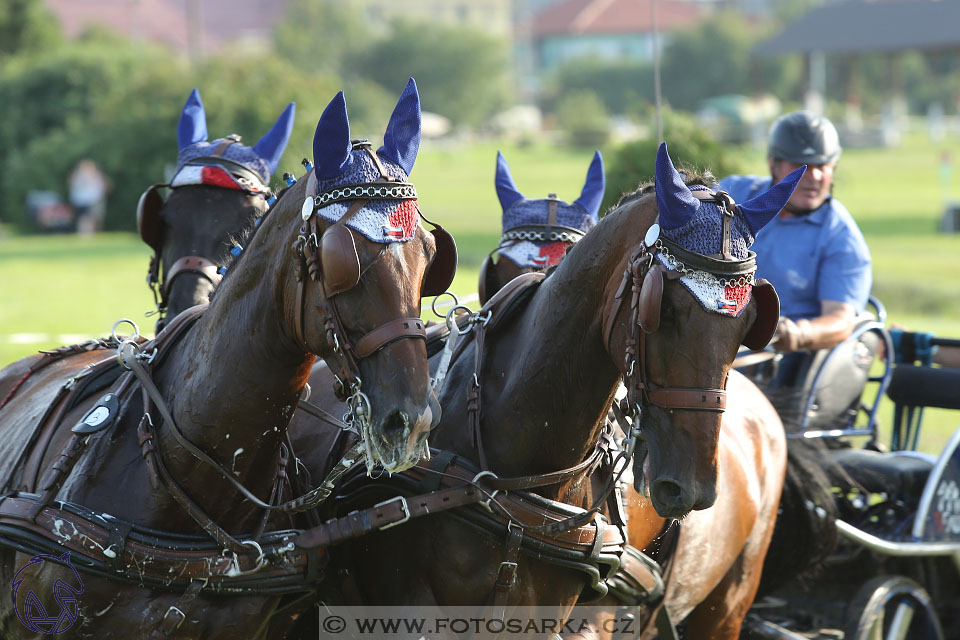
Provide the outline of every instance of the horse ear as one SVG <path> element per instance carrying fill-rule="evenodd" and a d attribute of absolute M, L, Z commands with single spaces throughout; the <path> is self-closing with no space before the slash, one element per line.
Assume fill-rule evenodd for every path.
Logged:
<path fill-rule="evenodd" d="M 194 89 L 188 98 L 183 109 L 178 126 L 178 149 L 181 150 L 196 143 L 206 141 L 208 135 L 204 108 L 198 90 Z"/>
<path fill-rule="evenodd" d="M 341 175 L 350 163 L 352 146 L 351 142 L 345 100 L 341 90 L 331 101 L 325 109 L 318 122 L 313 145 L 314 159 L 314 170 L 318 180 L 325 180 Z"/>
<path fill-rule="evenodd" d="M 601 153 L 597 150 L 592 161 L 587 174 L 585 183 L 580 196 L 575 202 L 580 204 L 590 215 L 596 221 L 599 217 L 599 209 L 601 205 L 605 191 L 605 179 L 604 168 Z"/>
<path fill-rule="evenodd" d="M 271 129 L 254 145 L 254 151 L 267 162 L 271 174 L 275 171 L 283 154 L 291 135 L 293 127 L 296 107 L 292 101 L 281 114 Z"/>
<path fill-rule="evenodd" d="M 526 198 L 523 194 L 517 190 L 508 165 L 502 153 L 498 150 L 495 180 L 496 191 L 503 211 L 505 211 L 517 201 Z"/>
<path fill-rule="evenodd" d="M 807 165 L 804 165 L 792 172 L 782 180 L 762 194 L 738 206 L 754 235 L 768 223 L 780 212 L 790 199 L 798 183 L 805 173 Z"/>
<path fill-rule="evenodd" d="M 378 149 L 378 154 L 398 165 L 409 175 L 413 168 L 419 147 L 421 135 L 421 106 L 416 84 L 412 76 L 404 89 L 390 118 L 384 137 L 384 144 Z"/>
<path fill-rule="evenodd" d="M 661 228 L 669 230 L 681 227 L 693 217 L 699 208 L 700 204 L 699 200 L 694 197 L 684 182 L 683 178 L 675 168 L 667 152 L 667 145 L 663 141 L 658 150 L 655 172 L 655 185 L 659 216 L 659 223 Z"/>

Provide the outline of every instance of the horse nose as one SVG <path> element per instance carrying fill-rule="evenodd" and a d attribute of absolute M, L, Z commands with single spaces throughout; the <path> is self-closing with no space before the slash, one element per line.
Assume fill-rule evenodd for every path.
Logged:
<path fill-rule="evenodd" d="M 651 494 L 658 513 L 664 517 L 680 517 L 688 513 L 692 507 L 692 500 L 686 495 L 682 486 L 673 480 L 662 478 L 656 480 L 651 488 Z"/>
<path fill-rule="evenodd" d="M 382 423 L 382 433 L 386 436 L 404 437 L 409 428 L 410 422 L 408 414 L 401 410 L 397 409 L 388 414 L 384 419 Z"/>

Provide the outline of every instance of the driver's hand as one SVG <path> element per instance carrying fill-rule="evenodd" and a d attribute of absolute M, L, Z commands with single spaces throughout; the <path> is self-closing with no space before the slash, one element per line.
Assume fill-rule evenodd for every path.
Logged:
<path fill-rule="evenodd" d="M 806 319 L 801 319 L 794 321 L 789 318 L 781 316 L 779 320 L 776 335 L 777 336 L 772 344 L 773 348 L 782 352 L 789 352 L 807 348 L 811 342 L 811 330 L 810 321 Z"/>

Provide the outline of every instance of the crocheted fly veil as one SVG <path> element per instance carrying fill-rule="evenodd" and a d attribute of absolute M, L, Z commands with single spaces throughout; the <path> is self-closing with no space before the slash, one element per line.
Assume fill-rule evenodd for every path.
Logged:
<path fill-rule="evenodd" d="M 596 151 L 588 171 L 580 196 L 572 203 L 561 201 L 553 194 L 543 199 L 528 199 L 516 188 L 507 163 L 502 153 L 498 152 L 495 182 L 497 193 L 502 209 L 502 238 L 496 253 L 509 259 L 521 268 L 543 269 L 558 264 L 568 248 L 597 223 L 599 210 L 605 190 L 604 168 L 600 152 Z"/>
<path fill-rule="evenodd" d="M 657 245 L 656 259 L 667 269 L 683 273 L 680 281 L 697 299 L 706 311 L 739 317 L 749 301 L 752 292 L 755 254 L 749 250 L 757 234 L 787 203 L 807 167 L 799 168 L 764 193 L 742 204 L 736 204 L 728 194 L 697 185 L 687 186 L 682 175 L 675 168 L 668 154 L 666 143 L 661 143 L 656 162 L 656 194 L 659 214 L 658 225 L 653 226 L 647 236 L 647 246 Z M 730 278 L 721 274 L 730 272 L 728 265 L 738 262 L 750 267 L 748 272 Z M 715 263 L 717 270 L 692 267 L 692 263 L 699 264 Z"/>
<path fill-rule="evenodd" d="M 317 215 L 331 223 L 340 220 L 356 201 L 366 201 L 360 209 L 352 213 L 345 224 L 371 241 L 381 243 L 404 242 L 412 238 L 419 222 L 415 188 L 408 181 L 419 148 L 421 129 L 421 109 L 416 83 L 410 78 L 392 114 L 385 132 L 383 144 L 375 153 L 367 140 L 352 140 L 343 91 L 339 92 L 329 104 L 320 118 L 314 141 L 314 170 L 316 179 Z"/>
<path fill-rule="evenodd" d="M 177 171 L 169 186 L 176 187 L 192 184 L 205 184 L 257 193 L 269 193 L 269 184 L 272 173 L 276 170 L 291 135 L 295 114 L 295 104 L 291 102 L 281 114 L 271 129 L 251 148 L 240 143 L 241 137 L 234 134 L 211 141 L 207 140 L 207 128 L 205 111 L 198 91 L 194 88 L 185 105 L 178 126 L 178 143 L 179 147 Z"/>

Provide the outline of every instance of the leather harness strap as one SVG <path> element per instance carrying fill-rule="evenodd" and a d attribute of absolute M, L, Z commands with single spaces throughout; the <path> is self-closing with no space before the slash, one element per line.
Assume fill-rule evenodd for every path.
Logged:
<path fill-rule="evenodd" d="M 163 287 L 164 292 L 168 295 L 171 288 L 176 277 L 185 273 L 194 273 L 205 277 L 213 286 L 217 286 L 222 279 L 223 275 L 218 272 L 218 265 L 206 258 L 198 256 L 184 256 L 175 261 L 167 271 Z"/>

